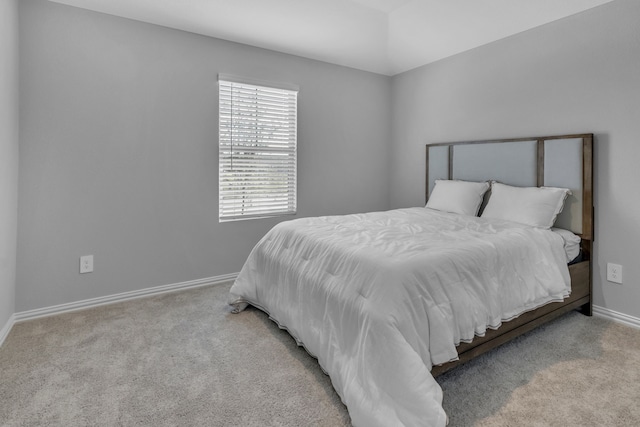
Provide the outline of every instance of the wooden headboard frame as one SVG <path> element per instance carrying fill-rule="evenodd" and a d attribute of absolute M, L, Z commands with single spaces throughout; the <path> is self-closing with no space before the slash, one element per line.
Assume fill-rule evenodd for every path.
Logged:
<path fill-rule="evenodd" d="M 425 203 L 429 196 L 430 181 L 429 176 L 429 160 L 430 149 L 436 147 L 448 147 L 448 179 L 455 179 L 453 175 L 455 158 L 454 153 L 454 147 L 462 145 L 528 142 L 536 141 L 537 156 L 536 163 L 537 186 L 545 186 L 545 142 L 553 140 L 582 140 L 582 185 L 580 189 L 582 193 L 582 201 L 581 230 L 579 234 L 583 241 L 582 247 L 584 255 L 591 259 L 592 245 L 594 233 L 593 186 L 593 134 L 571 134 L 563 135 L 537 137 L 467 141 L 426 144 L 426 170 Z"/>
<path fill-rule="evenodd" d="M 572 295 L 562 302 L 551 303 L 520 315 L 518 318 L 504 323 L 496 330 L 488 330 L 484 337 L 477 337 L 470 343 L 460 344 L 457 349 L 459 360 L 433 367 L 432 374 L 436 377 L 460 364 L 470 360 L 571 310 L 579 309 L 586 315 L 592 315 L 592 268 L 591 261 L 594 230 L 593 189 L 593 134 L 574 134 L 566 135 L 526 138 L 519 138 L 428 144 L 426 148 L 426 199 L 428 199 L 431 180 L 429 175 L 430 149 L 434 147 L 448 147 L 448 160 L 447 171 L 448 179 L 455 179 L 454 175 L 455 147 L 460 145 L 479 144 L 511 143 L 526 142 L 530 144 L 535 143 L 535 169 L 537 186 L 545 186 L 545 143 L 552 140 L 581 140 L 582 174 L 580 193 L 582 200 L 581 216 L 580 220 L 583 260 L 569 266 L 572 290 Z"/>

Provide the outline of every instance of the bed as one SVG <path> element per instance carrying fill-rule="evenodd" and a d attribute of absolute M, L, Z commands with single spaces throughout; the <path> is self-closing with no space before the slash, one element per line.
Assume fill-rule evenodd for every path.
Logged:
<path fill-rule="evenodd" d="M 427 145 L 426 170 L 427 206 L 351 215 L 296 219 L 278 224 L 256 245 L 231 289 L 230 303 L 237 313 L 250 304 L 262 310 L 318 360 L 347 407 L 354 426 L 445 426 L 447 417 L 442 408 L 442 392 L 434 377 L 570 310 L 578 308 L 591 315 L 591 246 L 593 238 L 592 185 L 592 134 L 515 139 L 437 144 Z M 563 189 L 561 212 L 555 213 L 550 224 L 579 236 L 579 254 L 569 266 L 564 237 L 546 227 L 526 225 L 504 217 L 499 201 L 512 190 L 520 194 L 524 187 L 537 194 Z M 457 191 L 458 185 L 476 192 L 491 186 L 491 196 L 474 199 L 473 206 L 481 216 L 449 212 L 438 204 Z"/>

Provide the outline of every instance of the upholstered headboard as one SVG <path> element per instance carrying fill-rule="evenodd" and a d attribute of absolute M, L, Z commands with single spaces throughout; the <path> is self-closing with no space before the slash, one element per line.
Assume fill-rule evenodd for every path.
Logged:
<path fill-rule="evenodd" d="M 547 186 L 569 188 L 573 194 L 567 198 L 564 209 L 556 221 L 556 227 L 568 229 L 581 236 L 583 240 L 592 241 L 593 237 L 593 134 L 568 135 L 444 143 L 426 144 L 426 196 L 427 200 L 436 179 L 456 179 L 472 181 L 494 180 L 514 186 Z"/>

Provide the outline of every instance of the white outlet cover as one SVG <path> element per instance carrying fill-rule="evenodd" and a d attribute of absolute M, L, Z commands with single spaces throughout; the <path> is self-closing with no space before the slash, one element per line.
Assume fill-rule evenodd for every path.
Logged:
<path fill-rule="evenodd" d="M 622 266 L 617 264 L 609 263 L 607 263 L 607 281 L 614 283 L 621 284 L 622 284 Z"/>
<path fill-rule="evenodd" d="M 86 255 L 80 257 L 80 272 L 81 274 L 94 272 L 93 271 L 94 267 L 94 264 L 93 255 Z"/>

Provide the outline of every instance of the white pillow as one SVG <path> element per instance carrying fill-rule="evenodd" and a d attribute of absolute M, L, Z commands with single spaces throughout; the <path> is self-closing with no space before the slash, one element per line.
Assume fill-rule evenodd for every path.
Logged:
<path fill-rule="evenodd" d="M 491 185 L 487 182 L 474 182 L 455 180 L 435 180 L 435 185 L 426 207 L 442 211 L 474 216 L 476 216 L 483 200 L 484 195 Z"/>
<path fill-rule="evenodd" d="M 491 186 L 491 194 L 481 217 L 508 220 L 537 227 L 548 228 L 552 227 L 558 214 L 562 211 L 565 199 L 571 193 L 569 189 L 549 187 L 515 187 L 499 183 L 493 182 Z"/>

